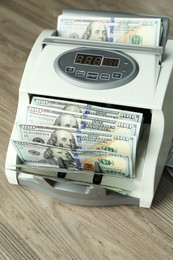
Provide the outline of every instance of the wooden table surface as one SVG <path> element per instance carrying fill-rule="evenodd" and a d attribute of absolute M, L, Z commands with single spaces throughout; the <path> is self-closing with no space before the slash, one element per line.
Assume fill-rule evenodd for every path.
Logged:
<path fill-rule="evenodd" d="M 7 147 L 15 117 L 18 99 L 18 89 L 26 60 L 36 38 L 43 29 L 55 29 L 57 17 L 64 8 L 77 8 L 123 12 L 147 13 L 157 15 L 166 15 L 173 19 L 173 0 L 147 0 L 143 1 L 135 0 L 131 1 L 125 0 L 89 0 L 85 1 L 79 0 L 22 0 L 0 0 L 0 7 L 0 129 L 0 143 L 1 147 L 0 168 L 0 259 L 6 260 L 37 259 L 45 260 L 66 259 L 74 260 L 79 259 L 94 259 L 98 260 L 105 259 L 123 259 L 134 260 L 149 259 L 164 260 L 173 259 L 173 179 L 165 171 L 162 177 L 152 205 L 150 209 L 140 208 L 136 206 L 90 207 L 78 206 L 60 202 L 29 188 L 22 186 L 10 185 L 7 181 L 4 172 L 4 167 Z M 169 38 L 173 38 L 173 26 L 171 26 Z"/>

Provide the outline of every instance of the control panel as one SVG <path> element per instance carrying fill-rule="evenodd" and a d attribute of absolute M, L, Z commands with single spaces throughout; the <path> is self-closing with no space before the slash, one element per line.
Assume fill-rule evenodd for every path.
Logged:
<path fill-rule="evenodd" d="M 57 74 L 64 79 L 69 82 L 80 87 L 94 89 L 103 89 L 114 88 L 122 86 L 128 83 L 134 79 L 138 75 L 139 67 L 135 59 L 128 55 L 123 52 L 117 51 L 103 50 L 95 48 L 78 48 L 66 52 L 56 58 L 54 63 L 54 67 Z"/>

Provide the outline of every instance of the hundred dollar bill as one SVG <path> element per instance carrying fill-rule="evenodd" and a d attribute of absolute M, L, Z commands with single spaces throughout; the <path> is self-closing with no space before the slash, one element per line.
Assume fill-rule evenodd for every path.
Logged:
<path fill-rule="evenodd" d="M 106 150 L 112 152 L 114 152 L 125 155 L 131 156 L 135 162 L 136 150 L 136 139 L 134 136 L 130 136 L 120 135 L 108 132 L 98 131 L 84 130 L 78 131 L 77 129 L 57 127 L 51 126 L 40 125 L 28 124 L 24 124 L 16 123 L 19 130 L 21 139 L 24 141 L 35 142 L 52 145 L 58 147 L 66 148 L 71 149 L 83 149 L 85 150 L 89 149 L 94 150 Z"/>
<path fill-rule="evenodd" d="M 143 114 L 138 112 L 127 111 L 123 110 L 115 109 L 106 107 L 102 107 L 94 105 L 83 103 L 74 102 L 63 100 L 54 99 L 39 97 L 34 96 L 32 99 L 31 105 L 36 106 L 52 107 L 53 108 L 60 109 L 68 111 L 80 113 L 90 115 L 105 117 L 109 117 L 110 118 L 137 122 L 141 123 L 142 122 Z"/>
<path fill-rule="evenodd" d="M 79 170 L 84 172 L 84 170 L 94 171 L 94 165 L 96 161 L 99 166 L 102 173 L 108 175 L 126 177 L 133 178 L 134 174 L 131 157 L 122 155 L 115 153 L 110 152 L 101 150 L 75 150 L 75 151 L 63 148 L 47 145 L 35 143 L 26 142 L 22 141 L 11 140 L 11 141 L 15 148 L 18 155 L 22 162 L 29 162 L 45 164 L 58 165 L 59 167 L 59 158 L 61 158 L 64 164 L 67 169 Z"/>
<path fill-rule="evenodd" d="M 73 16 L 59 15 L 57 22 L 57 27 L 59 36 L 67 38 L 75 38 L 88 40 L 105 41 L 117 43 L 130 44 L 140 45 L 155 46 L 159 46 L 160 39 L 161 33 L 161 18 L 152 18 L 118 17 L 107 17 L 77 16 Z"/>
<path fill-rule="evenodd" d="M 77 113 L 68 111 L 45 107 L 35 106 L 29 105 L 27 108 L 26 119 L 26 123 L 50 125 L 61 126 L 59 127 L 75 128 L 79 130 L 84 129 L 94 130 L 101 131 L 116 132 L 117 134 L 128 135 L 136 136 L 137 140 L 138 140 L 140 129 L 141 124 L 136 122 L 131 122 L 123 120 L 104 118 L 97 116 L 88 115 L 84 115 L 81 113 Z"/>

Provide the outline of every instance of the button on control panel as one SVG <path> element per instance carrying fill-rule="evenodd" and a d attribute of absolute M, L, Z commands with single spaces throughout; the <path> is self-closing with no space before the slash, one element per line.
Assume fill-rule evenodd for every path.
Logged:
<path fill-rule="evenodd" d="M 80 70 L 76 70 L 75 76 L 76 75 L 78 77 L 84 77 L 86 73 L 84 72 L 86 71 Z"/>
<path fill-rule="evenodd" d="M 54 64 L 54 68 L 57 74 L 65 80 L 72 84 L 83 88 L 96 89 L 106 89 L 120 87 L 126 84 L 131 81 L 137 76 L 139 69 L 138 64 L 134 58 L 121 51 L 109 50 L 103 50 L 95 48 L 85 48 L 76 48 L 65 52 L 61 55 L 56 58 Z"/>
<path fill-rule="evenodd" d="M 122 75 L 122 73 L 118 72 L 113 72 L 112 77 L 112 78 L 117 79 L 121 79 Z"/>
<path fill-rule="evenodd" d="M 90 80 L 97 80 L 98 78 L 98 76 L 99 74 L 95 72 L 88 72 L 86 78 Z"/>
<path fill-rule="evenodd" d="M 100 79 L 103 80 L 109 80 L 110 76 L 110 74 L 105 73 L 101 73 L 100 75 Z"/>
<path fill-rule="evenodd" d="M 65 72 L 69 73 L 73 73 L 75 71 L 75 67 L 68 66 L 65 68 Z"/>

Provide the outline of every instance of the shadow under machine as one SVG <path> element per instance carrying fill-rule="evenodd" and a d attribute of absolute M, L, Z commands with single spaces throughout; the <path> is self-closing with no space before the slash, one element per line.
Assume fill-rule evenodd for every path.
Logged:
<path fill-rule="evenodd" d="M 135 177 L 131 179 L 114 177 L 102 173 L 96 163 L 93 173 L 90 171 L 85 174 L 66 169 L 61 158 L 59 161 L 59 169 L 57 169 L 57 179 L 34 175 L 9 168 L 21 162 L 11 142 L 9 144 L 6 160 L 6 176 L 10 184 L 17 184 L 29 186 L 60 200 L 81 205 L 120 205 L 125 204 L 138 205 L 141 207 L 150 207 L 161 176 L 165 165 L 173 134 L 173 128 L 171 111 L 173 95 L 173 40 L 168 40 L 169 19 L 166 17 L 160 17 L 162 22 L 163 30 L 159 46 L 155 47 L 111 43 L 59 37 L 57 30 L 44 30 L 37 39 L 28 58 L 21 82 L 19 93 L 18 107 L 15 122 L 19 122 L 23 120 L 27 107 L 31 102 L 33 96 L 38 96 L 85 103 L 131 111 L 142 112 L 144 119 L 141 133 L 137 148 L 135 167 Z M 97 59 L 97 62 L 103 62 L 98 66 L 92 65 L 88 66 L 84 64 L 81 59 L 81 53 L 83 58 L 90 56 Z M 111 186 L 112 184 L 120 189 L 124 189 L 129 191 L 128 195 L 123 195 L 107 189 L 103 186 Z M 121 14 L 92 12 L 90 14 L 108 16 L 117 16 Z M 116 66 L 103 66 L 104 58 L 114 62 Z M 17 134 L 17 127 L 14 123 L 11 139 L 15 138 Z M 134 16 L 140 18 L 140 14 Z M 132 17 L 135 15 L 127 14 Z"/>

